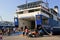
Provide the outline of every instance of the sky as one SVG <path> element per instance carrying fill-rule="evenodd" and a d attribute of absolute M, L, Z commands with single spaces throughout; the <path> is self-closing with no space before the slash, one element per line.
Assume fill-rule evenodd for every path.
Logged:
<path fill-rule="evenodd" d="M 26 2 L 26 0 L 0 0 L 0 20 L 2 18 L 3 21 L 12 21 L 13 23 L 14 19 L 14 15 L 16 12 L 17 6 L 20 5 L 27 3 Z M 47 0 L 49 4 L 50 9 L 51 8 L 55 8 L 54 7 L 56 4 L 59 8 L 60 10 L 60 0 Z M 28 0 L 28 2 L 39 1 L 37 0 Z"/>

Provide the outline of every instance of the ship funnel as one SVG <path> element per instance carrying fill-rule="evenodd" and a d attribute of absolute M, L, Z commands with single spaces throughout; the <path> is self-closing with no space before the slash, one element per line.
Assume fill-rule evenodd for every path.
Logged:
<path fill-rule="evenodd" d="M 54 10 L 58 13 L 59 11 L 58 6 L 54 6 Z"/>

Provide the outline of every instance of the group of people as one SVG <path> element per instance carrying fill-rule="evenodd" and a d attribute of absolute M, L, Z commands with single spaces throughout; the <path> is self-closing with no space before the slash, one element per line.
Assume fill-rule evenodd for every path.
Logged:
<path fill-rule="evenodd" d="M 36 29 L 34 29 L 34 31 L 29 30 L 29 28 L 26 25 L 25 28 L 23 29 L 23 27 L 21 27 L 21 30 L 23 30 L 23 37 L 24 35 L 30 35 L 31 36 L 31 35 L 39 36 L 39 34 L 42 34 L 40 33 L 41 31 L 40 30 L 41 30 L 41 26 Z M 40 32 L 39 31 L 40 31 Z"/>
<path fill-rule="evenodd" d="M 23 27 L 22 26 L 20 30 L 17 31 L 22 31 L 23 33 L 23 37 L 25 35 L 29 35 L 30 33 L 34 35 L 36 35 L 41 34 L 42 36 L 43 32 L 42 27 L 40 25 L 35 29 L 33 30 L 35 31 L 31 31 L 28 27 L 28 26 Z M 13 29 L 7 28 L 9 29 L 2 29 L 2 33 L 3 35 L 7 34 L 10 35 L 11 33 L 15 33 L 17 29 L 15 28 L 11 28 Z"/>
<path fill-rule="evenodd" d="M 22 26 L 21 28 L 23 32 L 23 35 L 33 36 L 37 37 L 38 36 L 42 36 L 46 34 L 50 35 L 50 34 L 45 27 L 44 29 L 44 26 L 40 25 L 39 25 L 36 26 L 38 27 L 33 30 L 29 29 L 26 25 L 24 28 Z"/>
<path fill-rule="evenodd" d="M 3 36 L 4 35 L 10 35 L 11 33 L 15 33 L 16 29 L 17 28 L 5 28 L 0 30 L 3 32 L 1 32 Z"/>
<path fill-rule="evenodd" d="M 23 35 L 28 35 L 29 31 L 28 27 L 26 25 L 23 31 Z"/>

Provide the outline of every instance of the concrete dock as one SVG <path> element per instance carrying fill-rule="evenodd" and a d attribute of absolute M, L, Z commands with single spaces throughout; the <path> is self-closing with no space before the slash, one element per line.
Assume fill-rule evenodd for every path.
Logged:
<path fill-rule="evenodd" d="M 42 37 L 32 38 L 26 36 L 20 35 L 16 36 L 3 36 L 3 40 L 60 40 L 60 36 L 46 36 Z"/>

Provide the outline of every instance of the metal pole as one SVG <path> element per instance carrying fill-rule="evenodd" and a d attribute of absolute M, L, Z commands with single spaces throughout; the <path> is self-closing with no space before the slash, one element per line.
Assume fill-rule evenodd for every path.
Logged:
<path fill-rule="evenodd" d="M 37 1 L 41 1 L 43 0 L 39 0 Z"/>
<path fill-rule="evenodd" d="M 47 0 L 46 0 L 46 7 L 48 7 L 48 6 L 47 3 L 48 4 Z"/>
<path fill-rule="evenodd" d="M 26 10 L 28 7 L 28 1 L 26 0 Z"/>
<path fill-rule="evenodd" d="M 1 21 L 3 21 L 1 15 L 0 17 Z"/>
<path fill-rule="evenodd" d="M 37 28 L 36 19 L 36 14 L 35 17 L 35 30 Z"/>

